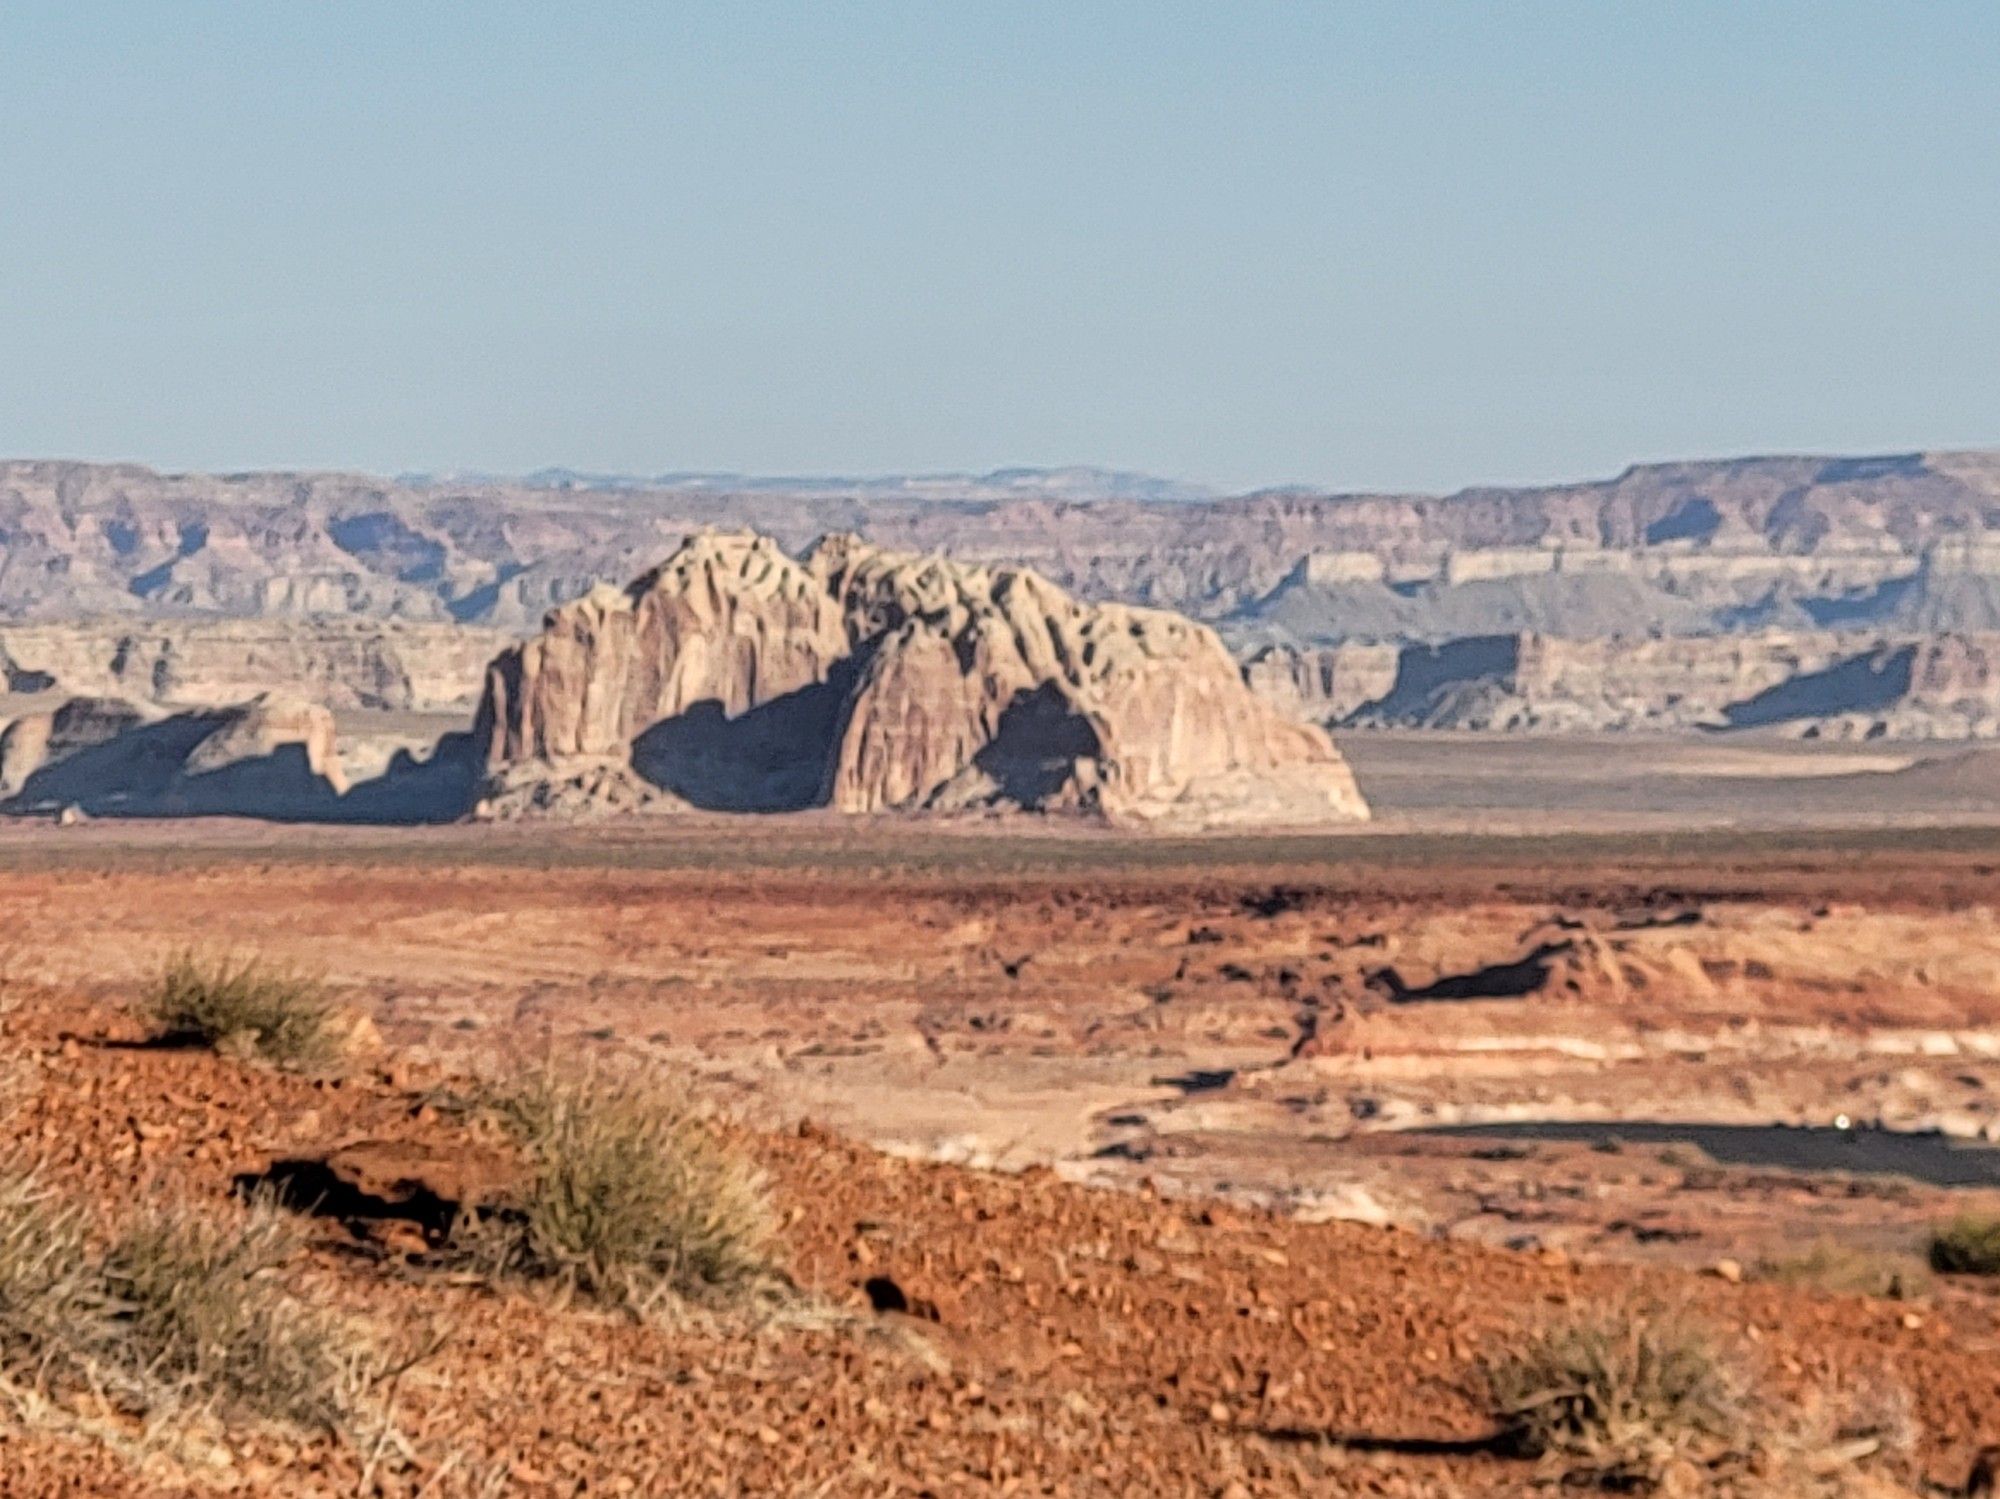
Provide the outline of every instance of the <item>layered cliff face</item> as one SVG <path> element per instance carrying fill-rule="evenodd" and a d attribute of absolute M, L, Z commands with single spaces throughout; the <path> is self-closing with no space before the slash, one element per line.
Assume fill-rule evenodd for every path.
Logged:
<path fill-rule="evenodd" d="M 1175 821 L 1321 821 L 1366 816 L 1350 774 L 1322 730 L 1290 719 L 1250 694 L 1223 644 L 1210 630 L 1161 611 L 1082 604 L 1031 571 L 985 569 L 880 550 L 851 537 L 828 538 L 797 562 L 768 537 L 709 534 L 690 539 L 666 564 L 621 590 L 602 589 L 550 614 L 542 635 L 499 657 L 490 669 L 477 734 L 488 772 L 522 805 L 521 780 L 538 764 L 571 779 L 578 764 L 627 760 L 640 777 L 686 805 L 722 810 L 776 810 L 821 805 L 846 813 L 1010 807 L 1094 811 L 1113 818 Z"/>
<path fill-rule="evenodd" d="M 545 608 L 581 595 L 597 580 L 627 578 L 688 531 L 709 525 L 751 526 L 797 546 L 834 524 L 888 548 L 1029 566 L 1079 596 L 1165 606 L 1211 621 L 1227 618 L 1258 642 L 1305 644 L 1361 633 L 1426 638 L 1525 630 L 1578 634 L 1735 626 L 1747 610 L 1761 629 L 1828 625 L 1814 611 L 1860 609 L 1874 623 L 1960 630 L 2000 627 L 2000 454 L 1934 453 L 1843 459 L 1780 457 L 1639 466 L 1604 481 L 1517 490 L 1473 489 L 1446 496 L 1270 491 L 1202 502 L 1167 487 L 999 474 L 915 481 L 771 481 L 712 475 L 623 482 L 557 475 L 537 481 L 398 481 L 341 473 L 163 474 L 133 466 L 0 461 L 0 616 L 50 619 L 92 615 L 363 616 L 531 628 Z"/>
<path fill-rule="evenodd" d="M 477 696 L 483 666 L 510 638 L 498 632 L 459 625 L 354 619 L 142 621 L 101 619 L 59 624 L 0 624 L 0 691 L 122 698 L 182 706 L 229 706 L 267 692 L 304 698 L 336 710 L 432 711 L 470 708 Z"/>
<path fill-rule="evenodd" d="M 1333 725 L 1545 733 L 1660 732 L 1757 727 L 1802 737 L 1928 739 L 1982 738 L 2000 735 L 2000 636 L 1985 633 L 1926 636 L 1774 631 L 1749 635 L 1631 640 L 1575 640 L 1533 634 L 1472 637 L 1433 644 L 1387 645 L 1361 642 L 1303 650 L 1270 646 L 1247 664 L 1246 679 L 1258 694 L 1295 716 Z"/>

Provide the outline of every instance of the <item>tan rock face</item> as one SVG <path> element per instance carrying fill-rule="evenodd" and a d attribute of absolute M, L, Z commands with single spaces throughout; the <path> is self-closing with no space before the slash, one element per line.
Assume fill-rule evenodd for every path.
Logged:
<path fill-rule="evenodd" d="M 747 810 L 824 804 L 842 812 L 1008 807 L 1093 810 L 1115 818 L 1230 820 L 1247 808 L 1257 820 L 1322 821 L 1367 815 L 1347 768 L 1321 729 L 1289 720 L 1246 690 L 1233 659 L 1212 631 L 1164 611 L 1081 604 L 1031 571 L 979 568 L 880 550 L 847 536 L 825 540 L 799 563 L 766 537 L 703 535 L 624 591 L 603 589 L 550 615 L 542 635 L 497 659 L 489 671 L 479 730 L 487 770 L 518 785 L 518 765 L 625 753 L 648 780 L 696 806 Z"/>
<path fill-rule="evenodd" d="M 25 714 L 11 722 L 0 736 L 0 796 L 11 796 L 21 791 L 37 771 L 50 764 L 113 741 L 152 722 L 157 716 L 138 705 L 113 698 L 83 698 L 70 699 L 52 710 Z"/>
<path fill-rule="evenodd" d="M 276 695 L 262 695 L 221 717 L 218 727 L 198 744 L 183 763 L 182 774 L 192 776 L 221 772 L 276 756 L 296 745 L 307 775 L 325 783 L 335 794 L 344 793 L 347 787 L 338 752 L 334 719 L 325 707 Z"/>
<path fill-rule="evenodd" d="M 150 622 L 115 619 L 29 624 L 0 623 L 0 691 L 117 697 L 190 707 L 230 707 L 269 690 L 306 698 L 336 709 L 431 710 L 468 707 L 476 696 L 483 666 L 510 638 L 499 632 L 451 624 L 346 619 L 278 620 L 209 619 Z"/>
<path fill-rule="evenodd" d="M 1252 655 L 1243 665 L 1244 678 L 1254 693 L 1295 717 L 1336 723 L 1361 708 L 1386 697 L 1396 686 L 1400 653 L 1396 645 L 1379 642 L 1350 642 L 1337 646 L 1303 649 L 1286 646 L 1269 646 Z"/>
<path fill-rule="evenodd" d="M 766 538 L 703 538 L 622 590 L 601 584 L 583 598 L 550 613 L 541 635 L 499 656 L 489 669 L 480 721 L 493 723 L 490 769 L 521 759 L 623 753 L 646 728 L 710 702 L 729 718 L 822 681 L 850 649 L 836 603 L 823 586 Z"/>

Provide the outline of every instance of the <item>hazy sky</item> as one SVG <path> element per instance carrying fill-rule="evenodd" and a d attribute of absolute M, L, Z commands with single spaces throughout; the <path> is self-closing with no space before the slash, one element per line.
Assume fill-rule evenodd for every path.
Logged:
<path fill-rule="evenodd" d="M 1439 487 L 1608 473 L 1635 459 L 1783 450 L 1857 451 L 2000 443 L 2000 5 L 1969 3 L 1253 3 L 531 3 L 6 2 L 0 9 L 0 454 L 132 458 L 165 466 L 540 467 L 848 472 L 1096 462 L 1242 485 L 1298 479 L 1343 487 Z"/>

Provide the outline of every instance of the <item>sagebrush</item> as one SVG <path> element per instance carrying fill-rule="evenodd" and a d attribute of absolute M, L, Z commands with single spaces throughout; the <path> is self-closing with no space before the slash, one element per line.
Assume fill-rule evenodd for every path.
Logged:
<path fill-rule="evenodd" d="M 1558 1321 L 1527 1331 L 1518 1343 L 1489 1364 L 1487 1375 L 1504 1444 L 1520 1454 L 1558 1464 L 1566 1475 L 1608 1483 L 1649 1483 L 1678 1460 L 1708 1464 L 1747 1453 L 1754 1432 L 1753 1383 L 1745 1366 L 1704 1325 L 1659 1307 L 1635 1305 Z"/>
<path fill-rule="evenodd" d="M 0 1385 L 17 1400 L 95 1387 L 114 1398 L 131 1393 L 129 1361 L 118 1357 L 119 1340 L 114 1301 L 91 1249 L 88 1217 L 79 1207 L 60 1198 L 30 1173 L 0 1175 Z"/>
<path fill-rule="evenodd" d="M 148 1207 L 111 1242 L 103 1261 L 103 1278 L 118 1304 L 125 1337 L 153 1380 L 194 1397 L 300 1427 L 340 1430 L 347 1422 L 380 1366 L 376 1352 L 348 1319 L 291 1295 L 277 1274 L 299 1247 L 298 1231 L 272 1203 L 258 1200 L 246 1214 L 221 1219 L 178 1202 Z"/>

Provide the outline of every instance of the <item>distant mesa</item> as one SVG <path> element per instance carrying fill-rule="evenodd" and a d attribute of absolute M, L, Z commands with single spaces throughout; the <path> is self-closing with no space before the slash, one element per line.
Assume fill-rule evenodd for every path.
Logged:
<path fill-rule="evenodd" d="M 839 813 L 1023 811 L 1089 813 L 1116 821 L 1198 826 L 1352 821 L 1368 815 L 1348 768 L 1321 728 L 1294 720 L 1251 693 L 1223 642 L 1208 628 L 1162 610 L 1082 603 L 1028 569 L 984 568 L 881 549 L 848 535 L 824 538 L 797 561 L 766 535 L 707 533 L 690 538 L 670 559 L 622 589 L 603 586 L 549 614 L 541 634 L 498 657 L 488 671 L 474 751 L 488 778 L 481 816 L 578 815 L 594 808 L 760 812 L 827 808 Z"/>
<path fill-rule="evenodd" d="M 1803 631 L 1734 636 L 1572 639 L 1532 633 L 1462 637 L 1437 643 L 1360 641 L 1325 647 L 1266 646 L 1244 665 L 1251 689 L 1288 714 L 1340 728 L 1454 729 L 1493 732 L 1568 733 L 1760 730 L 1795 738 L 1930 740 L 2000 737 L 2000 635 L 1946 633 L 1903 637 Z"/>
<path fill-rule="evenodd" d="M 361 619 L 468 624 L 521 633 L 598 581 L 625 579 L 702 527 L 751 528 L 797 550 L 828 529 L 855 531 L 881 547 L 1029 568 L 1080 598 L 1154 604 L 1218 625 L 1232 644 L 1332 644 L 1351 638 L 1422 640 L 1521 632 L 1583 636 L 1828 628 L 2000 630 L 2000 453 L 1960 452 L 1837 458 L 1786 456 L 1645 465 L 1604 480 L 1516 489 L 1472 488 L 1451 495 L 1331 493 L 1292 487 L 1225 496 L 1150 475 L 1082 468 L 846 478 L 677 473 L 638 477 L 555 469 L 516 480 L 469 473 L 388 479 L 340 472 L 159 473 L 136 466 L 0 460 L 0 619 Z"/>

